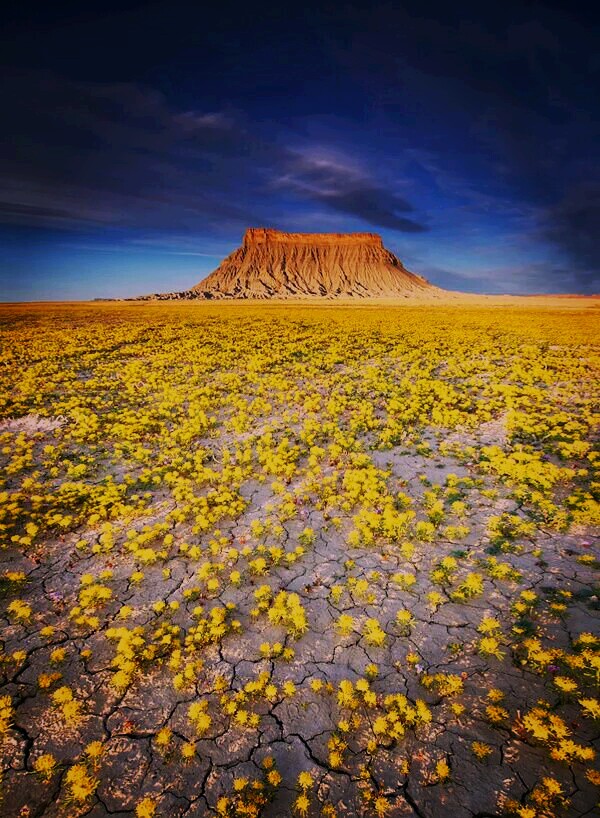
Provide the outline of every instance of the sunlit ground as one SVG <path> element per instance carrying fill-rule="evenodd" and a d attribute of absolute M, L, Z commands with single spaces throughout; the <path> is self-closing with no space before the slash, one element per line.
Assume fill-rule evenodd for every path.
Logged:
<path fill-rule="evenodd" d="M 134 304 L 0 306 L 0 603 L 2 610 L 0 721 L 3 776 L 0 814 L 7 816 L 316 816 L 524 817 L 591 816 L 598 801 L 599 680 L 597 451 L 593 445 L 598 376 L 598 301 L 495 301 L 449 305 Z"/>

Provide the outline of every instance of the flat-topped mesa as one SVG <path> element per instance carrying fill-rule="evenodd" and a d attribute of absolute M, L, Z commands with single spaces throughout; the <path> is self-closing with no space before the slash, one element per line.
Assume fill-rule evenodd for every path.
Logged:
<path fill-rule="evenodd" d="M 285 232 L 267 228 L 248 228 L 245 232 L 243 240 L 243 246 L 248 247 L 260 244 L 276 243 L 281 244 L 323 246 L 332 246 L 336 245 L 347 246 L 366 245 L 376 247 L 383 247 L 383 243 L 380 235 L 368 232 L 344 233 L 309 233 Z"/>
<path fill-rule="evenodd" d="M 252 228 L 245 231 L 242 245 L 232 253 L 209 275 L 191 290 L 198 298 L 348 298 L 434 296 L 441 292 L 423 278 L 407 270 L 396 256 L 384 247 L 381 237 L 374 233 L 289 233 L 267 228 Z"/>

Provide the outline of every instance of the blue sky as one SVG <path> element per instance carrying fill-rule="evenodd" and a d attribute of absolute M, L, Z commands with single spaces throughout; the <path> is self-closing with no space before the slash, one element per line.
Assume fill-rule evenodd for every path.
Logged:
<path fill-rule="evenodd" d="M 238 245 L 247 226 L 267 226 L 294 231 L 375 231 L 407 266 L 443 287 L 480 292 L 597 292 L 600 195 L 597 100 L 597 17 L 557 3 L 509 3 L 483 10 L 479 4 L 403 3 L 306 3 L 294 10 L 266 2 L 241 11 L 226 2 L 191 9 L 189 3 L 105 3 L 11 11 L 2 38 L 4 136 L 0 140 L 0 300 L 111 298 L 191 287 Z"/>

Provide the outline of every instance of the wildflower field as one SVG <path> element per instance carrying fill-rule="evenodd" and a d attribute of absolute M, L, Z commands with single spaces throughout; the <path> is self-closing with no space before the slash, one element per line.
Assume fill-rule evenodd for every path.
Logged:
<path fill-rule="evenodd" d="M 425 818 L 593 816 L 599 801 L 600 675 L 597 422 L 599 353 L 597 302 L 549 306 L 497 304 L 331 306 L 208 302 L 0 306 L 0 740 L 2 773 L 0 814 L 9 818 L 131 816 L 142 818 L 289 816 L 415 816 Z"/>

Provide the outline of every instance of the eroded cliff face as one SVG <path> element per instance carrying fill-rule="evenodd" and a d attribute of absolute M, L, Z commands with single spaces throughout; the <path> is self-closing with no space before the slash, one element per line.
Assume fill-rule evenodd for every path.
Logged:
<path fill-rule="evenodd" d="M 368 232 L 356 233 L 290 233 L 267 228 L 248 228 L 244 234 L 243 245 L 249 247 L 261 244 L 274 244 L 316 245 L 320 246 L 345 245 L 349 246 L 362 244 L 374 246 L 383 247 L 382 238 L 377 234 Z"/>
<path fill-rule="evenodd" d="M 380 236 L 373 233 L 287 233 L 264 228 L 246 230 L 242 246 L 229 255 L 216 270 L 192 289 L 200 296 L 219 298 L 322 297 L 391 297 L 432 293 L 437 290 L 425 279 L 406 270 L 398 258 L 384 247 Z"/>

